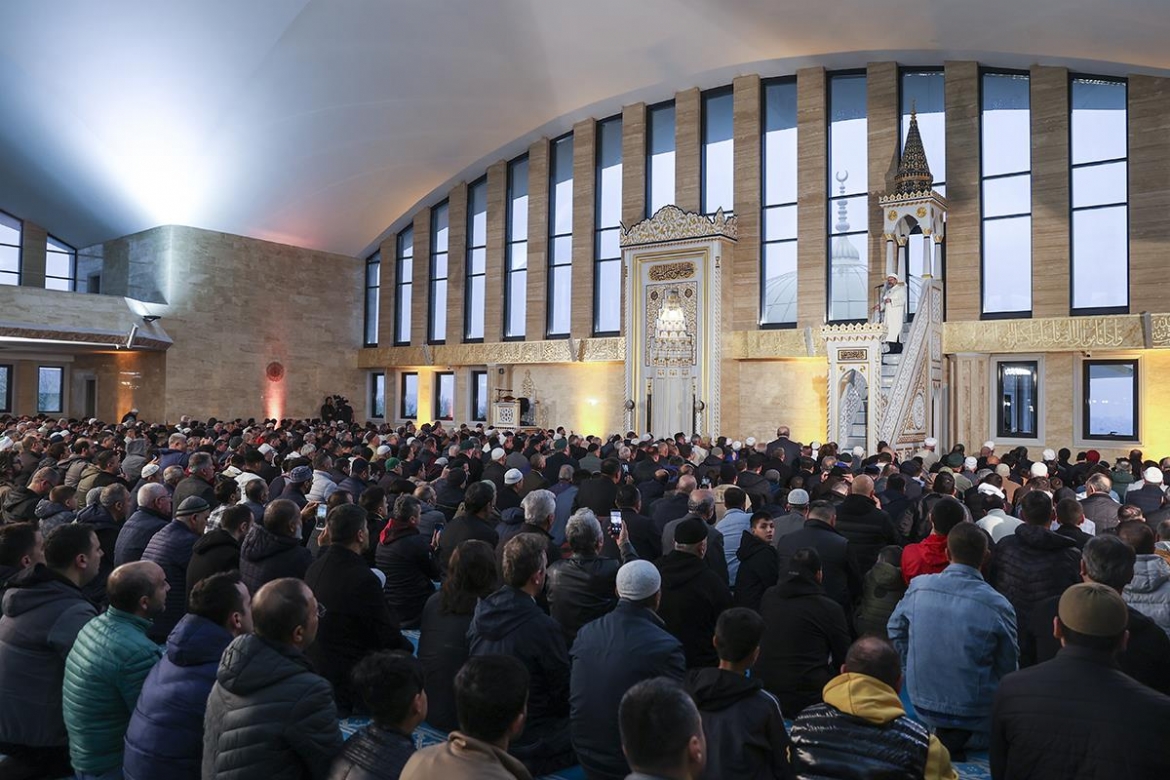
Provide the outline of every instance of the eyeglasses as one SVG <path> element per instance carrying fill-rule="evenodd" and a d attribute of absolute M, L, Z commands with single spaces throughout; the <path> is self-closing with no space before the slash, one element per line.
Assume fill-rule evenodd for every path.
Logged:
<path fill-rule="evenodd" d="M 317 607 L 317 614 L 319 619 L 324 617 L 327 611 L 325 606 L 320 602 L 318 602 Z"/>

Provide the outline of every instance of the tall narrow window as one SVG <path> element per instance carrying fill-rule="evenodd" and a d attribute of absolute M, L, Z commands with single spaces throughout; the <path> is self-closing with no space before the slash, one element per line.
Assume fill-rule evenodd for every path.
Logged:
<path fill-rule="evenodd" d="M 47 237 L 46 248 L 45 289 L 72 291 L 76 290 L 76 260 L 77 254 L 74 248 L 51 236 Z"/>
<path fill-rule="evenodd" d="M 712 214 L 721 208 L 726 212 L 732 212 L 734 208 L 733 109 L 733 90 L 729 87 L 705 92 L 702 97 L 702 151 L 701 166 L 702 196 L 701 213 Z"/>
<path fill-rule="evenodd" d="M 486 371 L 474 370 L 471 374 L 471 418 L 473 422 L 483 422 L 487 421 L 488 403 L 488 375 Z"/>
<path fill-rule="evenodd" d="M 1082 399 L 1083 404 L 1082 435 L 1083 439 L 1135 441 L 1139 439 L 1139 402 L 1138 361 L 1134 359 L 1124 360 L 1087 360 L 1083 362 Z"/>
<path fill-rule="evenodd" d="M 1038 434 L 1039 406 L 1038 361 L 999 362 L 997 376 L 998 417 L 996 433 L 997 437 L 1018 439 L 1023 438 L 1036 438 Z"/>
<path fill-rule="evenodd" d="M 413 265 L 413 227 L 408 226 L 396 236 L 395 285 L 395 315 L 394 342 L 396 346 L 409 345 L 411 337 L 411 321 Z"/>
<path fill-rule="evenodd" d="M 664 206 L 673 204 L 675 200 L 675 104 L 671 101 L 647 108 L 646 209 L 646 216 L 650 217 L 658 210 Z"/>
<path fill-rule="evenodd" d="M 525 333 L 527 282 L 528 193 L 529 168 L 527 155 L 508 163 L 508 203 L 505 278 L 504 313 L 504 339 L 524 339 Z"/>
<path fill-rule="evenodd" d="M 47 366 L 40 366 L 38 373 L 38 386 L 37 409 L 38 413 L 48 413 L 59 414 L 63 412 L 63 375 L 64 371 L 63 367 Z"/>
<path fill-rule="evenodd" d="M 1078 77 L 1071 80 L 1071 255 L 1072 259 L 1071 306 L 1073 314 L 1126 313 L 1129 305 L 1127 171 L 1127 84 L 1122 81 Z"/>
<path fill-rule="evenodd" d="M 401 376 L 399 402 L 399 418 L 405 420 L 415 419 L 418 415 L 418 374 L 414 372 L 403 372 Z"/>
<path fill-rule="evenodd" d="M 434 402 L 432 417 L 437 420 L 453 420 L 455 404 L 455 374 L 450 372 L 440 372 L 435 375 Z"/>
<path fill-rule="evenodd" d="M 11 413 L 12 409 L 13 365 L 9 364 L 0 365 L 0 405 L 0 412 L 7 413 Z"/>
<path fill-rule="evenodd" d="M 371 374 L 370 391 L 370 417 L 377 419 L 381 419 L 385 417 L 385 372 L 375 372 Z"/>
<path fill-rule="evenodd" d="M 982 313 L 991 317 L 1026 317 L 1032 314 L 1032 260 L 1029 78 L 1027 74 L 988 72 L 982 75 L 981 119 L 982 183 L 981 192 L 982 214 Z"/>
<path fill-rule="evenodd" d="M 868 151 L 866 77 L 864 73 L 846 73 L 829 76 L 829 156 L 828 175 L 829 211 L 828 316 L 830 321 L 862 321 L 867 318 L 869 305 L 867 250 L 868 220 Z"/>
<path fill-rule="evenodd" d="M 797 318 L 797 151 L 796 82 L 790 79 L 765 82 L 763 86 L 762 191 L 761 304 L 760 324 L 764 326 L 795 325 Z"/>
<path fill-rule="evenodd" d="M 549 218 L 548 280 L 548 295 L 546 337 L 568 336 L 570 331 L 571 292 L 573 172 L 573 136 L 569 134 L 552 141 L 550 153 Z"/>
<path fill-rule="evenodd" d="M 430 271 L 428 317 L 428 342 L 434 344 L 445 343 L 446 329 L 448 267 L 449 203 L 445 201 L 431 210 L 431 234 Z"/>
<path fill-rule="evenodd" d="M 367 258 L 365 276 L 364 341 L 366 347 L 375 347 L 378 343 L 380 278 L 380 252 L 375 252 Z"/>
<path fill-rule="evenodd" d="M 486 178 L 482 178 L 468 187 L 467 248 L 465 275 L 464 340 L 470 342 L 482 341 L 484 337 L 484 323 L 487 223 Z"/>
<path fill-rule="evenodd" d="M 934 181 L 933 189 L 945 196 L 946 190 L 945 97 L 945 79 L 943 70 L 903 70 L 900 78 L 901 116 L 899 149 L 903 148 L 912 115 L 916 113 L 919 132 Z M 926 273 L 925 262 L 926 254 L 920 225 L 912 230 L 913 237 L 908 244 L 908 277 L 906 281 L 908 288 L 908 314 L 917 312 L 922 277 Z M 935 251 L 941 251 L 940 245 Z"/>
<path fill-rule="evenodd" d="M 594 264 L 594 313 L 593 336 L 609 336 L 619 334 L 621 325 L 621 253 L 619 245 L 622 197 L 622 117 L 617 116 L 598 123 L 595 181 L 596 202 Z"/>
<path fill-rule="evenodd" d="M 0 284 L 19 285 L 20 281 L 20 274 L 22 222 L 14 217 L 0 210 Z"/>

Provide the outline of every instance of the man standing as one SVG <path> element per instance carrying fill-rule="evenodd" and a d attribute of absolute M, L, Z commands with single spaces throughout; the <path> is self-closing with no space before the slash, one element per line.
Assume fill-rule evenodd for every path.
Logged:
<path fill-rule="evenodd" d="M 750 518 L 750 528 L 744 531 L 737 553 L 740 564 L 737 584 L 734 594 L 736 606 L 745 607 L 758 611 L 764 591 L 778 583 L 780 575 L 778 553 L 773 545 L 774 523 L 770 515 L 763 511 L 757 511 Z"/>
<path fill-rule="evenodd" d="M 1110 496 L 1112 488 L 1112 483 L 1109 476 L 1100 473 L 1096 473 L 1089 476 L 1085 483 L 1085 498 L 1081 500 L 1081 505 L 1084 511 L 1084 516 L 1095 524 L 1096 533 L 1110 533 L 1118 526 L 1118 512 L 1122 506 Z"/>
<path fill-rule="evenodd" d="M 86 525 L 96 533 L 102 548 L 101 571 L 85 587 L 86 596 L 97 603 L 102 604 L 106 603 L 106 581 L 115 567 L 114 563 L 116 544 L 122 525 L 127 515 L 128 493 L 125 487 L 120 484 L 111 484 L 102 489 L 98 501 L 81 511 L 75 522 Z"/>
<path fill-rule="evenodd" d="M 1032 608 L 1037 604 L 1061 593 L 1069 586 L 1079 581 L 1080 553 L 1073 540 L 1049 530 L 1049 526 L 1054 517 L 1053 504 L 1047 493 L 1033 489 L 1021 501 L 1021 512 L 1024 523 L 1011 535 L 1003 538 L 996 544 L 992 565 L 990 583 L 1011 602 L 1016 611 L 1017 625 L 1027 624 Z"/>
<path fill-rule="evenodd" d="M 572 507 L 573 511 L 585 507 L 591 509 L 597 517 L 608 517 L 609 512 L 616 508 L 616 496 L 618 484 L 622 481 L 622 473 L 620 461 L 610 458 L 602 461 L 600 475 L 585 481 L 580 487 Z"/>
<path fill-rule="evenodd" d="M 253 633 L 237 637 L 225 650 L 205 709 L 203 747 L 203 778 L 210 780 L 245 777 L 327 777 L 331 763 L 344 747 L 330 682 L 315 673 L 303 652 L 316 638 L 321 609 L 307 584 L 291 577 L 271 581 L 259 590 L 252 601 Z"/>
<path fill-rule="evenodd" d="M 904 549 L 901 561 L 902 576 L 906 584 L 919 575 L 940 573 L 946 568 L 950 560 L 947 553 L 947 540 L 952 529 L 965 521 L 963 506 L 955 499 L 948 497 L 942 497 L 931 505 L 928 516 L 933 530 L 923 541 L 908 545 Z"/>
<path fill-rule="evenodd" d="M 817 551 L 823 570 L 823 583 L 825 594 L 840 604 L 846 615 L 851 615 L 855 599 L 861 595 L 861 580 L 851 561 L 848 540 L 835 530 L 836 509 L 829 501 L 816 501 L 811 504 L 804 527 L 799 531 L 785 535 L 777 540 L 781 579 L 790 572 L 789 563 L 794 554 L 802 548 L 811 547 Z"/>
<path fill-rule="evenodd" d="M 728 487 L 722 495 L 726 511 L 715 527 L 723 537 L 724 554 L 729 574 L 729 583 L 733 590 L 736 586 L 739 565 L 737 554 L 743 533 L 751 528 L 751 517 L 746 510 L 747 494 L 739 487 Z"/>
<path fill-rule="evenodd" d="M 73 524 L 57 527 L 45 541 L 44 565 L 38 565 L 14 583 L 4 597 L 3 616 L 0 620 L 0 750 L 7 756 L 0 764 L 0 776 L 28 778 L 67 776 L 71 771 L 61 696 L 65 661 L 82 627 L 98 614 L 94 606 L 83 594 L 81 588 L 98 573 L 102 550 L 95 534 L 88 526 Z"/>
<path fill-rule="evenodd" d="M 682 646 L 666 629 L 657 611 L 661 598 L 661 576 L 653 563 L 638 560 L 623 565 L 617 573 L 616 588 L 619 600 L 613 611 L 583 626 L 573 645 L 570 700 L 572 744 L 590 780 L 622 780 L 630 770 L 621 749 L 617 715 L 621 698 L 636 683 L 659 676 L 681 681 L 685 672 L 685 659 Z"/>
<path fill-rule="evenodd" d="M 669 679 L 655 678 L 640 683 L 631 688 L 622 699 L 618 714 L 622 749 L 633 771 L 628 780 L 649 780 L 656 778 L 691 780 L 701 777 L 705 767 L 707 747 L 702 720 L 694 701 L 681 685 Z"/>
<path fill-rule="evenodd" d="M 948 533 L 946 554 L 950 564 L 940 573 L 916 577 L 889 620 L 887 633 L 903 659 L 910 699 L 920 719 L 935 729 L 940 739 L 954 755 L 965 749 L 982 750 L 989 744 L 991 705 L 995 689 L 1003 677 L 1017 668 L 1018 650 L 1015 612 L 1008 601 L 985 582 L 979 570 L 989 557 L 987 535 L 971 523 L 959 523 Z"/>
<path fill-rule="evenodd" d="M 850 493 L 837 508 L 835 529 L 848 540 L 854 569 L 860 575 L 868 571 L 876 562 L 878 554 L 884 546 L 900 544 L 901 539 L 888 514 L 879 507 L 874 497 L 874 483 L 871 477 L 863 474 L 854 478 L 850 487 Z"/>
<path fill-rule="evenodd" d="M 1116 656 L 1126 646 L 1128 614 L 1124 601 L 1111 587 L 1095 583 L 1081 583 L 1068 588 L 1060 598 L 1054 631 L 1063 646 L 1052 661 L 1008 675 L 1001 683 L 994 702 L 990 755 L 992 777 L 1040 780 L 1075 777 L 1114 778 L 1170 778 L 1170 753 L 1162 748 L 1165 726 L 1170 720 L 1170 699 L 1136 682 L 1116 667 Z"/>
<path fill-rule="evenodd" d="M 108 583 L 109 610 L 89 622 L 79 633 L 66 661 L 63 688 L 64 719 L 68 731 L 71 760 L 79 780 L 98 780 L 119 776 L 123 761 L 124 737 L 136 702 L 146 677 L 164 651 L 147 637 L 152 617 L 161 614 L 165 607 L 168 585 L 163 571 L 155 562 L 141 561 L 120 566 L 111 573 Z"/>
<path fill-rule="evenodd" d="M 130 721 L 126 736 L 124 773 L 129 780 L 166 777 L 172 780 L 198 780 L 200 776 L 205 708 L 223 652 L 233 639 L 252 631 L 251 598 L 236 572 L 213 575 L 200 582 L 190 593 L 189 611 L 168 638 L 166 654 L 147 676 Z"/>
<path fill-rule="evenodd" d="M 716 513 L 714 493 L 707 489 L 695 489 L 690 492 L 687 504 L 689 514 L 665 524 L 662 532 L 661 547 L 664 555 L 675 549 L 676 529 L 685 521 L 696 518 L 702 521 L 707 530 L 707 542 L 704 557 L 707 564 L 725 584 L 729 583 L 729 571 L 724 550 L 724 535 L 714 526 Z"/>
<path fill-rule="evenodd" d="M 885 325 L 884 341 L 889 345 L 889 352 L 895 353 L 901 351 L 901 344 L 902 330 L 905 323 L 905 317 L 907 297 L 906 286 L 897 274 L 888 274 L 882 293 L 881 308 L 882 320 Z"/>
<path fill-rule="evenodd" d="M 682 642 L 688 668 L 717 665 L 718 657 L 713 644 L 715 625 L 720 614 L 732 606 L 732 595 L 722 578 L 703 560 L 707 553 L 709 527 L 699 517 L 691 516 L 684 519 L 673 529 L 673 549 L 656 563 L 662 577 L 662 597 L 659 611 L 667 630 Z"/>

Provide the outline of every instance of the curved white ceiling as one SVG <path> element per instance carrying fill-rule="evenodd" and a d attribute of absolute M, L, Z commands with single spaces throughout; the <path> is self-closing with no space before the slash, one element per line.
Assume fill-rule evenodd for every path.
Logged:
<path fill-rule="evenodd" d="M 0 207 L 44 226 L 68 243 L 84 246 L 165 223 L 178 223 L 352 255 L 362 254 L 429 194 L 497 159 L 516 153 L 541 132 L 559 131 L 580 116 L 604 115 L 635 99 L 665 100 L 677 89 L 725 83 L 738 72 L 785 73 L 805 64 L 854 65 L 885 58 L 920 65 L 973 56 L 1000 66 L 1060 61 L 1109 73 L 1170 73 L 1170 19 L 1163 0 L 892 0 L 787 0 L 381 0 L 202 0 L 192 3 L 146 1 L 18 0 L 5 4 L 0 32 Z"/>

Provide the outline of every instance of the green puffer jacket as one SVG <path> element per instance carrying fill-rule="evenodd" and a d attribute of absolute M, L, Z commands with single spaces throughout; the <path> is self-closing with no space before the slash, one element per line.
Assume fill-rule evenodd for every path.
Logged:
<path fill-rule="evenodd" d="M 146 633 L 151 624 L 150 620 L 111 607 L 108 611 L 90 621 L 79 633 L 66 662 L 63 689 L 64 720 L 68 731 L 71 760 L 75 770 L 99 775 L 122 765 L 124 737 L 142 686 L 150 670 L 163 654 L 163 649 L 148 639 Z"/>

